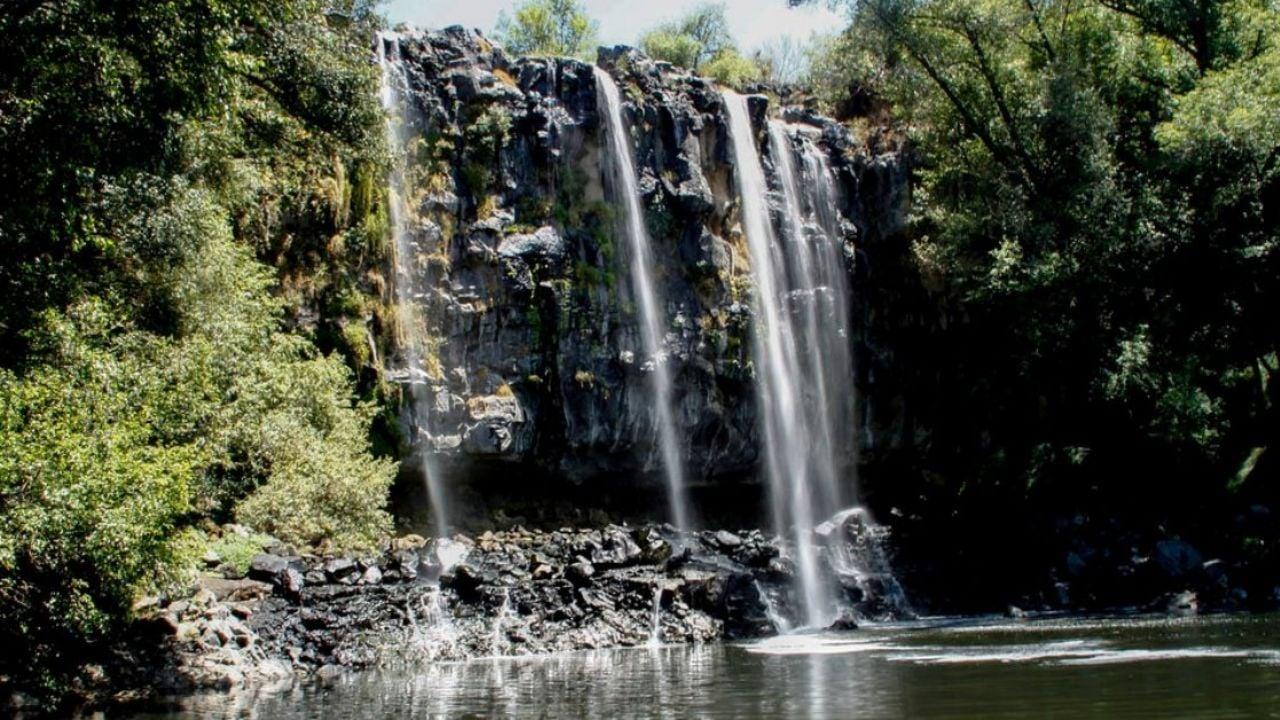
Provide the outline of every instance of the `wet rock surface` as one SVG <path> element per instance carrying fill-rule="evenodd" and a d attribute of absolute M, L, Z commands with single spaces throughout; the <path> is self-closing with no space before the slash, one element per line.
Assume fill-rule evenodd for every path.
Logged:
<path fill-rule="evenodd" d="M 797 608 L 792 564 L 779 540 L 756 530 L 679 533 L 666 525 L 612 526 L 597 529 L 513 530 L 427 541 L 417 535 L 396 539 L 375 555 L 320 557 L 277 545 L 251 559 L 249 578 L 202 577 L 190 596 L 157 602 L 147 620 L 172 651 L 153 685 L 167 692 L 230 688 L 310 677 L 323 678 L 344 670 L 502 655 L 524 655 L 658 643 L 675 644 L 758 637 L 778 632 Z M 838 629 L 851 629 L 877 605 L 846 594 Z M 839 577 L 839 559 L 823 549 L 827 571 Z"/>
<path fill-rule="evenodd" d="M 641 483 L 656 469 L 656 418 L 648 387 L 653 360 L 644 356 L 629 280 L 625 243 L 620 241 L 601 162 L 602 129 L 591 64 L 564 58 L 513 58 L 479 34 L 453 28 L 386 39 L 399 61 L 407 106 L 405 134 L 423 141 L 418 207 L 410 208 L 412 244 L 420 256 L 432 260 L 415 279 L 435 351 L 424 376 L 396 378 L 431 397 L 426 418 L 405 417 L 408 426 L 427 429 L 424 445 L 455 488 L 469 481 L 504 478 L 512 466 L 546 479 L 542 491 L 561 481 L 612 486 Z M 668 321 L 663 347 L 676 387 L 676 413 L 686 430 L 683 454 L 691 481 L 715 481 L 754 473 L 760 457 L 751 347 L 750 258 L 741 230 L 726 112 L 719 87 L 626 47 L 601 48 L 597 62 L 617 80 L 634 149 L 645 220 L 653 242 L 654 276 Z M 749 107 L 761 129 L 767 113 L 782 116 L 828 155 L 838 182 L 843 251 L 849 274 L 859 272 L 859 246 L 896 233 L 905 216 L 907 165 L 898 150 L 869 147 L 843 125 L 795 107 L 772 112 L 765 96 L 752 96 Z"/>
<path fill-rule="evenodd" d="M 361 562 L 381 577 L 366 572 L 356 583 L 325 582 L 304 587 L 295 599 L 280 581 L 250 620 L 260 646 L 306 671 L 327 666 L 362 667 L 383 663 L 529 654 L 644 644 L 654 640 L 654 597 L 658 595 L 658 641 L 670 643 L 702 642 L 723 638 L 756 636 L 774 632 L 759 593 L 760 581 L 784 595 L 788 576 L 771 571 L 769 563 L 781 554 L 776 542 L 757 531 L 743 532 L 731 553 L 724 552 L 718 533 L 679 534 L 667 526 L 624 527 L 610 526 L 603 529 L 536 531 L 519 528 L 470 538 L 461 536 L 396 550 Z M 445 549 L 457 562 L 444 568 L 431 559 Z M 336 560 L 303 562 L 333 566 Z"/>

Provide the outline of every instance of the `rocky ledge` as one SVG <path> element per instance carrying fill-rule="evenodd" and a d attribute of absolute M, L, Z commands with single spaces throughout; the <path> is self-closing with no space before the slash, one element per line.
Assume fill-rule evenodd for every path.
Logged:
<path fill-rule="evenodd" d="M 267 684 L 313 675 L 322 681 L 346 670 L 502 655 L 518 656 L 584 649 L 757 637 L 777 632 L 800 604 L 793 591 L 794 567 L 782 542 L 757 530 L 680 533 L 668 525 L 610 526 L 599 529 L 514 530 L 431 540 L 411 535 L 392 540 L 379 554 L 323 556 L 268 542 L 243 576 L 227 566 L 199 579 L 192 594 L 155 600 L 144 623 L 163 637 L 163 662 L 148 654 L 149 689 L 163 694 Z M 905 609 L 873 575 L 840 573 L 841 561 L 828 547 L 867 548 L 869 526 L 846 520 L 819 528 L 825 564 L 845 611 L 839 626 L 852 628 L 860 618 L 894 616 Z"/>

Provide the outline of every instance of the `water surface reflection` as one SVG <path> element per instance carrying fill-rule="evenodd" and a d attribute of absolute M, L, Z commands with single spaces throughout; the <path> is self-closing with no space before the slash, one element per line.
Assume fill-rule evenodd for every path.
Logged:
<path fill-rule="evenodd" d="M 755 644 L 644 648 L 435 665 L 421 671 L 390 670 L 346 676 L 327 689 L 305 686 L 241 697 L 209 696 L 186 701 L 184 709 L 138 717 L 324 719 L 458 717 L 732 718 L 741 717 L 857 718 L 1181 717 L 1198 718 L 1280 717 L 1280 620 L 1274 617 L 1225 617 L 1190 620 L 1146 619 L 1003 621 L 939 621 L 869 628 L 850 633 L 782 637 Z"/>

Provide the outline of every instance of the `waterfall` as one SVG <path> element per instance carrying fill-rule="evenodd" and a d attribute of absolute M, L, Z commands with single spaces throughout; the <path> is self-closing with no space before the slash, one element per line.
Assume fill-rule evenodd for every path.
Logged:
<path fill-rule="evenodd" d="M 647 647 L 659 647 L 661 644 L 661 600 L 663 592 L 663 588 L 661 584 L 655 584 L 652 611 L 652 615 L 650 635 L 647 642 Z"/>
<path fill-rule="evenodd" d="M 879 618 L 894 618 L 911 617 L 915 614 L 904 591 L 893 572 L 883 541 L 887 531 L 873 521 L 865 508 L 853 507 L 842 511 L 820 525 L 816 533 L 825 539 L 834 571 L 861 590 L 863 615 Z"/>
<path fill-rule="evenodd" d="M 835 177 L 829 166 L 826 153 L 809 140 L 804 138 L 801 149 L 805 175 L 802 187 L 807 188 L 807 198 L 816 230 L 813 242 L 807 243 L 813 252 L 813 265 L 818 283 L 816 291 L 821 302 L 817 315 L 827 330 L 814 341 L 823 343 L 824 368 L 822 377 L 824 397 L 831 401 L 824 404 L 825 418 L 836 438 L 841 428 L 850 430 L 843 435 L 850 441 L 844 443 L 834 442 L 831 456 L 833 477 L 845 472 L 855 480 L 851 485 L 856 498 L 856 452 L 858 445 L 853 430 L 857 425 L 857 400 L 849 309 L 850 291 L 843 248 L 844 233 L 838 211 L 838 195 Z M 836 482 L 832 507 L 843 507 L 847 501 Z M 781 153 L 786 146 L 782 145 L 777 152 Z"/>
<path fill-rule="evenodd" d="M 409 111 L 404 96 L 407 86 L 400 58 L 400 35 L 393 33 L 378 33 L 377 48 L 381 77 L 380 97 L 386 116 L 386 134 L 393 153 L 392 168 L 387 177 L 389 210 L 395 265 L 393 282 L 397 308 L 397 339 L 403 351 L 404 369 L 417 433 L 423 479 L 431 506 L 437 536 L 446 536 L 449 530 L 447 509 L 443 486 L 430 445 L 429 417 L 432 400 L 424 358 L 428 337 L 419 298 L 426 296 L 413 260 L 418 255 L 406 216 L 414 210 L 404 205 L 407 197 L 405 166 L 407 151 L 405 128 L 409 120 Z"/>
<path fill-rule="evenodd" d="M 802 195 L 793 157 L 793 147 L 783 123 L 772 121 L 768 124 L 770 150 L 782 190 L 785 241 L 780 244 L 791 282 L 785 293 L 791 305 L 784 319 L 796 314 L 800 321 L 790 330 L 799 348 L 805 348 L 799 355 L 803 397 L 801 422 L 810 435 L 810 470 L 814 491 L 815 518 L 824 517 L 843 504 L 839 485 L 841 452 L 854 446 L 852 433 L 848 433 L 849 442 L 838 442 L 836 434 L 843 425 L 838 425 L 843 404 L 836 400 L 852 392 L 853 379 L 848 370 L 852 365 L 848 342 L 845 282 L 834 283 L 844 274 L 837 247 L 841 237 L 824 232 L 809 232 L 814 228 L 806 223 L 801 205 Z M 829 173 L 823 177 L 806 177 L 806 198 L 813 209 L 820 201 L 834 215 Z M 806 143 L 806 160 L 819 154 Z"/>
<path fill-rule="evenodd" d="M 766 616 L 776 632 L 785 633 L 791 629 L 790 623 L 778 612 L 775 604 L 772 598 L 758 580 L 754 581 L 755 588 L 764 606 L 766 612 Z"/>
<path fill-rule="evenodd" d="M 496 657 L 501 654 L 500 649 L 505 642 L 503 634 L 503 626 L 504 622 L 510 614 L 511 610 L 511 599 L 509 587 L 503 587 L 503 601 L 495 618 L 492 632 L 490 638 L 490 653 Z"/>
<path fill-rule="evenodd" d="M 724 95 L 735 162 L 741 218 L 753 269 L 756 322 L 753 343 L 757 389 L 764 442 L 765 468 L 770 488 L 773 519 L 779 533 L 792 532 L 805 620 L 809 626 L 824 625 L 830 618 L 830 592 L 819 575 L 817 554 L 810 537 L 818 512 L 815 503 L 814 463 L 830 451 L 829 438 L 820 437 L 811 424 L 815 418 L 811 406 L 798 390 L 808 379 L 800 355 L 800 329 L 785 304 L 789 294 L 787 257 L 773 230 L 767 200 L 769 188 L 757 147 L 746 98 L 727 91 Z M 804 348 L 806 356 L 812 354 L 817 348 Z"/>
<path fill-rule="evenodd" d="M 860 506 L 841 510 L 851 499 L 843 485 L 856 486 L 856 405 L 848 305 L 850 297 L 843 251 L 843 236 L 835 179 L 824 152 L 809 138 L 779 121 L 768 122 L 767 138 L 776 180 L 781 237 L 774 230 L 768 200 L 770 192 L 745 97 L 728 92 L 724 94 L 734 155 L 742 225 L 751 258 L 755 287 L 754 353 L 767 476 L 775 525 L 780 534 L 791 533 L 806 625 L 823 626 L 833 621 L 837 603 L 831 578 L 820 571 L 817 542 L 820 538 L 828 557 L 827 567 L 844 585 L 853 580 L 865 599 L 877 597 L 877 615 L 891 616 L 911 613 L 881 545 L 885 533 Z"/>
<path fill-rule="evenodd" d="M 678 529 L 689 529 L 689 523 L 683 463 L 675 422 L 673 384 L 663 343 L 665 336 L 665 314 L 652 277 L 652 270 L 655 266 L 649 235 L 645 222 L 634 159 L 623 116 L 618 87 L 606 72 L 597 67 L 594 71 L 598 96 L 604 103 L 603 121 L 610 138 L 604 157 L 609 168 L 614 200 L 622 205 L 629 250 L 629 266 L 632 291 L 638 306 L 641 340 L 649 375 L 657 423 L 657 432 L 668 495 L 670 519 Z"/>
<path fill-rule="evenodd" d="M 433 660 L 453 657 L 457 654 L 459 635 L 446 600 L 438 585 L 431 585 L 417 598 L 416 607 L 413 600 L 407 601 L 406 612 L 409 628 L 409 647 L 425 658 Z"/>

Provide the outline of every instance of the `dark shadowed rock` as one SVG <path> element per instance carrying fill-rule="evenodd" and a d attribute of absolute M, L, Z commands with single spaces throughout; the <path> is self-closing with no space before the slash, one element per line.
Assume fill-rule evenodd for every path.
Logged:
<path fill-rule="evenodd" d="M 621 567 L 637 561 L 642 556 L 642 550 L 634 541 L 629 533 L 622 529 L 612 529 L 603 534 L 600 545 L 591 551 L 590 561 L 595 565 L 602 567 Z"/>
<path fill-rule="evenodd" d="M 358 563 L 352 558 L 339 557 L 326 560 L 323 567 L 325 575 L 330 582 L 347 583 L 354 583 L 360 573 Z"/>
<path fill-rule="evenodd" d="M 580 585 L 589 583 L 591 578 L 595 575 L 595 568 L 591 563 L 584 561 L 579 561 L 571 564 L 566 568 L 566 576 L 576 584 Z"/>
<path fill-rule="evenodd" d="M 1154 557 L 1157 564 L 1171 578 L 1181 578 L 1200 568 L 1203 562 L 1201 554 L 1189 544 L 1179 539 L 1168 539 L 1157 543 Z"/>
<path fill-rule="evenodd" d="M 853 616 L 847 615 L 840 615 L 828 628 L 828 630 L 837 631 L 849 631 L 856 630 L 860 627 L 857 621 Z"/>
<path fill-rule="evenodd" d="M 255 555 L 251 560 L 248 577 L 253 580 L 271 583 L 281 587 L 291 587 L 295 585 L 300 589 L 303 582 L 303 574 L 306 569 L 302 559 L 298 557 L 289 557 L 266 553 Z"/>

